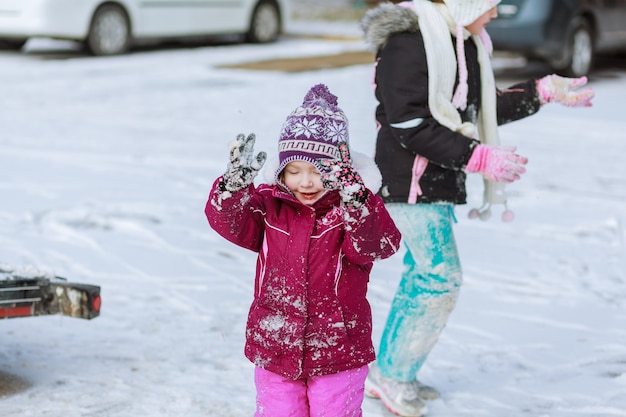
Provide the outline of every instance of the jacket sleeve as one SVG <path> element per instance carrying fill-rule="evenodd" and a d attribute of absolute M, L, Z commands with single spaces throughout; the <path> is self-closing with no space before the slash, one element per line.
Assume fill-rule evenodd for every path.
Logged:
<path fill-rule="evenodd" d="M 498 124 L 501 125 L 527 117 L 538 112 L 541 106 L 536 90 L 536 79 L 530 79 L 528 81 L 516 84 L 506 89 L 498 89 L 497 94 L 497 114 Z"/>
<path fill-rule="evenodd" d="M 222 177 L 219 177 L 214 183 L 205 207 L 205 214 L 211 227 L 221 236 L 234 244 L 259 253 L 264 233 L 263 216 L 265 212 L 261 199 L 252 184 L 245 188 L 236 192 L 226 191 L 223 187 Z"/>
<path fill-rule="evenodd" d="M 383 104 L 386 113 L 384 116 L 391 127 L 394 138 L 405 148 L 426 158 L 431 162 L 446 168 L 461 169 L 468 160 L 475 141 L 445 127 L 435 120 L 429 110 L 428 101 L 428 73 L 425 50 L 420 32 L 403 32 L 392 35 L 385 46 L 378 53 L 375 78 L 377 99 Z M 411 121 L 420 123 L 411 128 Z"/>
<path fill-rule="evenodd" d="M 380 196 L 374 194 L 370 191 L 364 205 L 358 209 L 345 209 L 344 219 L 346 227 L 342 249 L 348 260 L 354 263 L 363 265 L 378 260 L 387 258 L 394 254 L 400 247 L 401 235 L 386 209 Z"/>

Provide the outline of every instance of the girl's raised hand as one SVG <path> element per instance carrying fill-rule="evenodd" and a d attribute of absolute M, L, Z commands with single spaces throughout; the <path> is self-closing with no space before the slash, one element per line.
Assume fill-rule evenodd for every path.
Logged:
<path fill-rule="evenodd" d="M 359 173 L 353 167 L 348 144 L 344 142 L 339 143 L 340 160 L 335 160 L 325 159 L 320 161 L 321 165 L 329 170 L 322 174 L 321 180 L 325 188 L 331 190 L 339 190 L 343 203 L 350 208 L 360 208 L 367 198 L 368 192 Z"/>
<path fill-rule="evenodd" d="M 255 134 L 251 132 L 246 139 L 245 134 L 239 134 L 236 139 L 229 144 L 230 158 L 225 174 L 223 176 L 223 185 L 225 190 L 233 192 L 244 188 L 251 184 L 264 164 L 268 155 L 264 152 L 260 152 L 254 157 Z"/>

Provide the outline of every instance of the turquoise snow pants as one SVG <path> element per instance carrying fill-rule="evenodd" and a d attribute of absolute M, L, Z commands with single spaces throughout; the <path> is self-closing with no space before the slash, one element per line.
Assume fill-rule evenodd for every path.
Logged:
<path fill-rule="evenodd" d="M 452 204 L 422 204 L 388 203 L 386 207 L 401 233 L 406 251 L 404 258 L 404 269 L 399 286 L 395 295 L 382 337 L 377 360 L 377 364 L 382 374 L 397 381 L 408 382 L 416 380 L 416 375 L 434 346 L 456 303 L 462 279 L 461 267 L 452 227 L 455 220 Z"/>

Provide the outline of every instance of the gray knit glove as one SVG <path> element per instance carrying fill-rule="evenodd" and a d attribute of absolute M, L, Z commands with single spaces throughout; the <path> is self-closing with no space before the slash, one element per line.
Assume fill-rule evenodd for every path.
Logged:
<path fill-rule="evenodd" d="M 245 134 L 239 134 L 235 140 L 229 144 L 230 158 L 226 171 L 223 176 L 222 185 L 223 190 L 233 192 L 240 190 L 253 183 L 254 179 L 264 164 L 268 155 L 264 152 L 260 152 L 254 157 L 255 134 L 251 132 L 246 139 Z"/>
<path fill-rule="evenodd" d="M 341 142 L 338 146 L 340 154 L 340 159 L 336 160 L 321 160 L 320 163 L 328 171 L 322 175 L 321 180 L 325 189 L 332 190 L 339 190 L 343 204 L 352 209 L 357 209 L 361 207 L 366 200 L 368 195 L 368 191 L 363 182 L 362 178 L 353 166 L 349 150 L 349 145 L 345 142 Z"/>

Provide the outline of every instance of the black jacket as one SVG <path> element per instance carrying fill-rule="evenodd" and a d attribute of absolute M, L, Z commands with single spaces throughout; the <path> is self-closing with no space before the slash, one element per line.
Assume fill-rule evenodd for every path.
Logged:
<path fill-rule="evenodd" d="M 444 127 L 432 117 L 428 104 L 428 71 L 423 39 L 417 24 L 417 17 L 412 10 L 388 4 L 384 4 L 369 12 L 361 23 L 371 48 L 376 50 L 375 96 L 379 103 L 376 110 L 376 117 L 379 127 L 376 145 L 375 160 L 382 174 L 382 185 L 380 193 L 385 202 L 407 202 L 413 174 L 413 166 L 417 155 L 427 158 L 429 162 L 419 182 L 422 194 L 417 197 L 417 203 L 430 203 L 445 202 L 460 204 L 466 203 L 465 174 L 463 170 L 478 142 Z M 497 115 L 499 125 L 528 116 L 538 111 L 540 103 L 536 95 L 535 80 L 529 80 L 503 91 L 497 91 Z M 481 101 L 481 85 L 477 49 L 471 37 L 464 43 L 468 72 L 468 92 L 467 109 L 461 113 L 461 120 L 476 123 Z M 395 128 L 391 125 L 418 118 L 424 119 L 422 123 L 412 128 Z M 451 35 L 450 42 L 456 42 Z"/>

